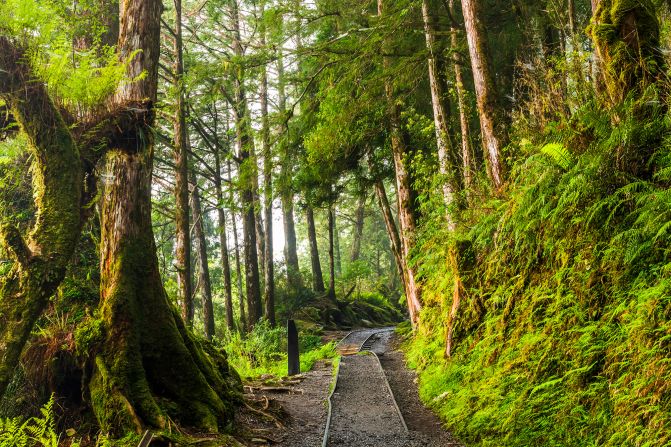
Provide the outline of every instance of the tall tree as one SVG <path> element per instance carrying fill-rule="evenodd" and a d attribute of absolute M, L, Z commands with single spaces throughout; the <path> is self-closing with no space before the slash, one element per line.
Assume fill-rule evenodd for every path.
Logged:
<path fill-rule="evenodd" d="M 455 83 L 455 89 L 459 114 L 459 119 L 461 134 L 461 148 L 463 179 L 463 184 L 467 191 L 467 196 L 474 185 L 475 167 L 475 163 L 471 146 L 471 142 L 469 120 L 469 114 L 467 109 L 466 90 L 461 60 L 459 40 L 459 29 L 454 22 L 456 15 L 456 11 L 455 0 L 449 0 L 448 6 L 448 10 L 453 20 L 451 24 L 450 31 L 451 48 Z"/>
<path fill-rule="evenodd" d="M 453 212 L 450 208 L 458 204 L 458 195 L 461 189 L 460 176 L 461 172 L 457 155 L 454 150 L 455 146 L 451 138 L 450 119 L 450 109 L 442 64 L 436 39 L 437 32 L 435 15 L 433 11 L 429 0 L 422 0 L 422 14 L 426 44 L 428 55 L 428 71 L 434 118 L 434 123 L 440 168 L 441 173 L 444 177 L 443 184 L 443 198 L 448 209 L 446 216 L 448 228 L 453 232 L 456 228 L 456 220 Z"/>
<path fill-rule="evenodd" d="M 277 64 L 278 76 L 278 107 L 280 115 L 284 123 L 283 131 L 285 136 L 280 143 L 281 159 L 280 166 L 279 193 L 281 201 L 285 239 L 284 256 L 286 265 L 288 286 L 292 291 L 299 291 L 303 286 L 298 257 L 294 213 L 294 191 L 292 183 L 292 175 L 294 159 L 291 144 L 289 144 L 288 125 L 288 116 L 286 92 L 286 78 L 284 62 L 283 48 L 279 48 Z"/>
<path fill-rule="evenodd" d="M 173 0 L 175 12 L 175 27 L 173 35 L 174 47 L 174 80 L 176 89 L 173 144 L 175 168 L 175 225 L 176 229 L 175 248 L 175 266 L 177 271 L 179 298 L 182 308 L 182 315 L 188 326 L 192 325 L 194 314 L 191 257 L 191 247 L 189 205 L 188 154 L 186 115 L 184 88 L 183 40 L 182 31 L 182 0 Z"/>
<path fill-rule="evenodd" d="M 321 293 L 325 291 L 324 282 L 319 253 L 314 214 L 314 209 L 309 204 L 306 208 L 306 217 L 309 243 L 310 247 L 310 252 L 312 272 L 312 287 L 314 292 Z"/>
<path fill-rule="evenodd" d="M 148 118 L 135 125 L 124 128 L 123 138 L 112 141 L 107 156 L 105 170 L 108 176 L 101 207 L 101 300 L 104 339 L 96 355 L 89 387 L 93 409 L 104 432 L 121 435 L 129 431 L 139 432 L 146 427 L 164 428 L 167 423 L 164 406 L 171 407 L 171 416 L 187 425 L 215 431 L 227 425 L 233 418 L 233 404 L 240 386 L 224 357 L 213 349 L 205 356 L 204 346 L 195 341 L 177 311 L 171 305 L 163 287 L 159 271 L 151 219 L 151 188 L 153 149 L 152 108 L 156 102 L 160 40 L 161 0 L 128 0 L 121 4 L 120 16 L 119 57 L 126 62 L 127 77 L 133 81 L 120 85 L 114 99 L 118 106 L 136 113 L 143 110 Z"/>
<path fill-rule="evenodd" d="M 365 215 L 366 197 L 364 192 L 359 196 L 355 215 L 355 220 L 354 224 L 352 248 L 351 250 L 350 261 L 354 262 L 360 259 L 361 251 L 361 244 L 365 220 Z"/>
<path fill-rule="evenodd" d="M 328 210 L 328 243 L 329 265 L 329 281 L 328 296 L 332 301 L 336 301 L 335 279 L 336 277 L 335 248 L 335 211 L 332 205 Z"/>
<path fill-rule="evenodd" d="M 413 325 L 417 324 L 421 307 L 421 288 L 416 278 L 415 268 L 410 262 L 410 255 L 415 243 L 416 223 L 412 189 L 412 182 L 408 157 L 409 153 L 406 143 L 401 120 L 401 113 L 396 96 L 396 90 L 392 80 L 388 78 L 385 82 L 385 92 L 388 105 L 388 112 L 390 137 L 396 182 L 401 245 L 403 254 L 404 275 L 406 282 L 406 296 L 409 312 Z M 385 5 L 384 0 L 377 0 L 378 16 L 383 17 L 385 13 Z M 384 62 L 385 69 L 389 67 L 390 61 L 386 56 Z"/>
<path fill-rule="evenodd" d="M 261 119 L 261 134 L 263 158 L 264 200 L 265 243 L 264 264 L 264 315 L 271 325 L 275 327 L 275 293 L 273 239 L 273 185 L 272 180 L 273 172 L 273 163 L 270 136 L 269 109 L 268 104 L 268 77 L 266 65 L 262 65 L 261 70 L 260 97 Z M 260 31 L 262 49 L 266 47 L 267 43 L 265 17 L 265 1 L 261 1 L 260 9 L 261 23 Z"/>
<path fill-rule="evenodd" d="M 204 335 L 207 340 L 211 340 L 215 334 L 215 324 L 212 293 L 212 288 L 208 260 L 208 253 L 206 235 L 199 188 L 196 176 L 192 173 L 191 194 L 191 214 L 193 217 L 193 229 L 195 244 L 195 251 L 197 255 L 198 271 L 198 283 L 201 291 L 204 327 Z"/>
<path fill-rule="evenodd" d="M 505 168 L 501 153 L 502 148 L 507 144 L 507 136 L 502 118 L 494 75 L 489 59 L 490 56 L 481 8 L 482 8 L 482 0 L 462 0 L 462 5 L 473 75 L 483 143 L 487 160 L 487 170 L 492 183 L 496 189 L 501 188 L 505 180 Z"/>
<path fill-rule="evenodd" d="M 242 212 L 245 265 L 246 277 L 247 325 L 249 330 L 258 322 L 262 315 L 262 304 L 260 286 L 259 262 L 257 242 L 257 217 L 256 198 L 258 180 L 254 144 L 244 83 L 245 73 L 240 60 L 235 66 L 234 81 L 234 96 L 232 105 L 236 122 L 236 133 L 237 157 L 239 161 L 239 177 Z M 243 51 L 238 0 L 233 0 L 231 4 L 231 17 L 233 28 L 232 34 L 234 54 L 240 59 L 243 55 Z"/>

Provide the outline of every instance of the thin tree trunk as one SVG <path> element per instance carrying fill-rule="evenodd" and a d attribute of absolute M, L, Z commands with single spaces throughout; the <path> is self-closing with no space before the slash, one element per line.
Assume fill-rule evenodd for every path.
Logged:
<path fill-rule="evenodd" d="M 281 163 L 279 189 L 282 210 L 285 240 L 284 255 L 286 265 L 288 286 L 291 291 L 296 292 L 303 288 L 303 284 L 298 259 L 294 214 L 294 193 L 292 184 L 293 154 L 286 134 L 280 145 L 281 155 Z M 285 73 L 282 49 L 280 49 L 277 66 L 278 72 L 278 99 L 279 111 L 283 119 L 286 118 L 286 88 Z M 285 124 L 283 131 L 288 132 L 288 128 Z"/>
<path fill-rule="evenodd" d="M 486 34 L 482 20 L 480 0 L 462 0 L 462 6 L 473 74 L 483 142 L 488 162 L 488 172 L 493 185 L 497 190 L 501 188 L 505 179 L 505 170 L 500 150 L 507 144 L 507 136 L 501 118 L 498 102 L 499 101 L 493 71 L 488 60 L 489 54 Z"/>
<path fill-rule="evenodd" d="M 413 325 L 415 328 L 419 320 L 419 313 L 421 309 L 421 289 L 416 280 L 415 268 L 409 262 L 410 254 L 415 242 L 416 222 L 414 211 L 412 188 L 412 181 L 407 158 L 408 150 L 404 137 L 400 111 L 395 96 L 395 89 L 391 80 L 387 80 L 385 84 L 385 92 L 389 109 L 390 138 L 395 171 L 400 232 L 399 232 L 403 257 L 404 275 L 406 282 L 406 297 L 409 313 Z M 384 0 L 378 0 L 378 15 L 382 16 L 384 11 Z M 385 67 L 389 67 L 389 59 L 385 58 L 384 63 Z"/>
<path fill-rule="evenodd" d="M 459 42 L 458 35 L 459 31 L 457 27 L 452 25 L 450 31 L 452 58 L 455 77 L 455 86 L 459 112 L 461 136 L 461 149 L 462 161 L 463 181 L 467 195 L 474 185 L 475 168 L 471 141 L 466 93 L 462 66 L 459 54 Z M 455 0 L 449 0 L 449 9 L 452 17 L 455 17 Z"/>
<path fill-rule="evenodd" d="M 334 253 L 334 257 L 336 278 L 340 278 L 342 275 L 342 265 L 340 245 L 340 237 L 337 222 L 336 206 L 334 203 L 333 208 L 333 225 Z"/>
<path fill-rule="evenodd" d="M 405 271 L 405 263 L 404 263 L 402 246 L 398 230 L 382 179 L 375 182 L 375 189 L 378 199 L 378 203 L 382 214 L 390 241 L 391 250 L 395 263 L 399 277 L 403 287 L 404 293 L 408 294 L 407 279 Z"/>
<path fill-rule="evenodd" d="M 235 258 L 237 282 L 239 301 L 240 323 L 240 332 L 244 334 L 247 327 L 247 321 L 245 307 L 245 295 L 243 287 L 239 245 L 238 233 L 235 214 L 233 211 L 231 222 L 232 220 L 235 250 Z M 228 176 L 229 184 L 231 181 L 231 164 L 229 159 L 228 164 Z M 234 203 L 233 189 L 229 188 L 229 198 L 231 203 Z"/>
<path fill-rule="evenodd" d="M 202 294 L 203 315 L 204 327 L 204 335 L 207 340 L 211 340 L 215 334 L 215 325 L 211 283 L 208 261 L 207 243 L 204 226 L 199 189 L 196 176 L 193 174 L 191 198 L 191 213 L 193 217 L 193 224 L 195 241 L 195 245 L 198 261 L 198 268 L 199 282 Z"/>
<path fill-rule="evenodd" d="M 179 301 L 182 307 L 182 316 L 188 326 L 192 326 L 194 313 L 192 276 L 191 271 L 191 246 L 189 214 L 188 155 L 183 78 L 184 71 L 183 60 L 182 27 L 181 23 L 182 15 L 181 0 L 174 0 L 175 13 L 174 50 L 175 59 L 174 63 L 175 85 L 177 89 L 174 122 L 174 139 L 175 181 L 175 224 L 176 228 L 175 251 L 175 266 L 177 271 L 178 293 Z"/>
<path fill-rule="evenodd" d="M 352 249 L 350 259 L 351 262 L 355 262 L 360 259 L 361 249 L 361 243 L 363 234 L 365 219 L 365 210 L 366 198 L 365 193 L 362 193 L 359 198 L 355 215 L 355 223 L 354 227 Z"/>
<path fill-rule="evenodd" d="M 456 221 L 452 208 L 458 205 L 458 194 L 461 188 L 459 163 L 451 137 L 449 118 L 450 112 L 450 107 L 448 103 L 447 89 L 444 83 L 436 39 L 436 31 L 433 14 L 430 9 L 429 0 L 422 0 L 422 13 L 426 45 L 428 52 L 428 68 L 429 80 L 432 102 L 440 171 L 443 177 L 443 199 L 447 208 L 446 219 L 449 230 L 453 232 L 456 228 Z"/>
<path fill-rule="evenodd" d="M 306 206 L 306 216 L 308 231 L 308 236 L 310 247 L 310 251 L 312 271 L 312 287 L 314 292 L 321 293 L 325 291 L 323 276 L 319 254 L 316 232 L 314 217 L 314 209 L 310 206 Z"/>
<path fill-rule="evenodd" d="M 273 249 L 273 193 L 272 174 L 273 164 L 270 137 L 270 132 L 268 98 L 268 79 L 266 66 L 264 64 L 261 68 L 260 102 L 261 107 L 263 160 L 265 229 L 264 278 L 264 316 L 269 321 L 270 325 L 274 327 L 276 323 L 275 310 L 274 256 Z M 262 49 L 266 47 L 266 30 L 264 18 L 265 8 L 265 0 L 260 4 L 261 28 L 260 32 Z"/>
<path fill-rule="evenodd" d="M 235 101 L 233 105 L 236 121 L 236 142 L 239 161 L 239 175 L 243 182 L 240 193 L 243 221 L 244 251 L 245 260 L 247 303 L 247 327 L 250 331 L 262 316 L 262 307 L 260 285 L 259 262 L 257 240 L 257 206 L 258 200 L 254 198 L 258 191 L 255 187 L 258 181 L 255 152 L 249 113 L 244 85 L 244 71 L 241 65 L 238 65 L 234 81 Z M 237 0 L 230 3 L 233 27 L 233 44 L 234 54 L 239 57 L 243 57 L 243 51 L 240 30 L 240 20 Z"/>
<path fill-rule="evenodd" d="M 217 203 L 218 228 L 220 243 L 220 252 L 222 268 L 223 281 L 225 300 L 226 323 L 229 330 L 233 331 L 235 327 L 232 297 L 232 288 L 231 273 L 226 226 L 226 216 L 223 205 L 224 200 L 222 188 L 222 170 L 219 152 L 214 151 L 215 169 L 214 184 Z"/>
<path fill-rule="evenodd" d="M 335 211 L 331 205 L 328 211 L 328 223 L 329 245 L 329 271 L 330 275 L 329 280 L 328 296 L 332 301 L 336 301 L 335 284 L 335 276 L 336 274 L 334 246 L 335 244 Z"/>
<path fill-rule="evenodd" d="M 568 0 L 568 19 L 569 23 L 570 37 L 573 38 L 577 30 L 576 19 L 576 15 L 575 0 Z"/>

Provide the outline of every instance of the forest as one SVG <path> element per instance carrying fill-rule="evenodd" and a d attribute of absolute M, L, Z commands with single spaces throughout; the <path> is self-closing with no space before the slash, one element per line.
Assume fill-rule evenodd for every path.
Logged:
<path fill-rule="evenodd" d="M 319 374 L 325 378 L 314 407 L 304 412 L 331 422 L 331 397 L 369 378 L 355 374 L 354 363 L 376 360 L 406 433 L 414 431 L 406 390 L 414 393 L 451 443 L 417 441 L 402 446 L 671 446 L 671 0 L 0 0 L 0 447 L 318 445 L 286 441 L 310 424 L 301 424 L 291 411 L 301 411 Z M 288 320 L 298 325 L 301 375 L 287 378 Z M 367 344 L 392 340 L 389 350 L 347 357 Z M 334 440 L 328 445 L 393 445 L 337 441 L 338 404 L 334 399 Z M 402 373 L 384 372 L 396 351 Z"/>

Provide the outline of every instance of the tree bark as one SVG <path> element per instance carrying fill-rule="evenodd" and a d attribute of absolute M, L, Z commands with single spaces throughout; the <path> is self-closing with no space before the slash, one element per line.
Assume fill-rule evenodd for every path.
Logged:
<path fill-rule="evenodd" d="M 355 262 L 360 259 L 361 249 L 361 243 L 363 234 L 365 219 L 365 210 L 366 198 L 365 193 L 362 193 L 359 198 L 355 215 L 355 222 L 353 234 L 353 240 L 350 261 Z"/>
<path fill-rule="evenodd" d="M 321 293 L 325 292 L 323 276 L 319 254 L 316 232 L 314 217 L 314 209 L 310 206 L 306 206 L 306 216 L 308 231 L 308 237 L 309 241 L 312 271 L 312 287 L 314 292 Z"/>
<path fill-rule="evenodd" d="M 328 211 L 328 223 L 329 245 L 329 281 L 328 296 L 332 301 L 336 301 L 335 282 L 336 273 L 334 248 L 335 242 L 335 211 L 331 205 Z"/>
<path fill-rule="evenodd" d="M 175 265 L 177 272 L 178 298 L 182 308 L 182 316 L 189 327 L 193 324 L 194 313 L 191 254 L 190 220 L 189 209 L 188 159 L 187 133 L 183 82 L 184 78 L 182 32 L 182 13 L 181 0 L 174 0 L 175 14 L 174 45 L 174 74 L 175 86 L 177 91 L 175 104 L 173 153 L 175 165 L 175 224 L 176 228 L 175 249 Z"/>
<path fill-rule="evenodd" d="M 462 67 L 459 52 L 458 28 L 453 24 L 450 29 L 451 47 L 454 73 L 455 77 L 455 87 L 459 112 L 461 136 L 461 147 L 463 178 L 463 184 L 466 189 L 466 193 L 469 198 L 470 191 L 474 186 L 475 169 L 473 153 L 471 145 L 471 141 L 466 92 Z M 455 10 L 455 0 L 450 0 L 448 6 L 452 17 L 456 17 Z"/>
<path fill-rule="evenodd" d="M 151 219 L 151 189 L 153 146 L 152 120 L 148 119 L 143 125 L 125 129 L 125 145 L 118 144 L 110 148 L 106 163 L 107 181 L 101 207 L 101 298 L 103 339 L 96 353 L 89 387 L 92 407 L 103 432 L 119 437 L 130 431 L 140 432 L 146 428 L 166 428 L 167 415 L 185 425 L 208 431 L 216 431 L 230 425 L 234 412 L 234 403 L 240 399 L 241 385 L 236 373 L 229 369 L 225 356 L 210 345 L 197 341 L 186 327 L 177 310 L 171 305 L 163 287 L 159 271 Z M 142 106 L 151 109 L 156 100 L 160 43 L 160 17 L 162 8 L 160 0 L 128 0 L 121 3 L 120 20 L 119 52 L 121 60 L 130 59 L 126 66 L 128 78 L 134 80 L 119 87 L 115 99 L 118 104 Z"/>
<path fill-rule="evenodd" d="M 260 319 L 262 315 L 262 304 L 260 286 L 259 259 L 258 255 L 259 250 L 257 234 L 259 230 L 257 217 L 258 189 L 258 172 L 256 164 L 254 144 L 244 83 L 244 72 L 242 65 L 238 64 L 235 69 L 234 84 L 235 95 L 233 107 L 236 121 L 236 141 L 239 163 L 240 192 L 243 221 L 244 256 L 245 256 L 247 316 L 247 329 L 251 330 Z M 231 2 L 231 8 L 233 28 L 233 50 L 237 57 L 242 57 L 243 53 L 240 30 L 240 20 L 237 0 Z"/>
<path fill-rule="evenodd" d="M 333 208 L 333 229 L 334 251 L 334 257 L 336 279 L 342 277 L 342 264 L 340 244 L 340 236 L 337 223 L 336 205 L 334 203 Z"/>
<path fill-rule="evenodd" d="M 390 241 L 391 249 L 397 270 L 406 297 L 409 293 L 407 282 L 407 278 L 405 270 L 405 263 L 403 257 L 403 251 L 399 233 L 382 180 L 375 181 L 375 189 L 379 205 Z"/>
<path fill-rule="evenodd" d="M 498 104 L 499 100 L 493 72 L 488 58 L 489 54 L 486 33 L 482 19 L 480 0 L 462 0 L 462 5 L 474 81 L 483 142 L 488 162 L 488 173 L 492 183 L 497 190 L 502 187 L 505 179 L 505 169 L 500 151 L 508 143 L 504 125 L 501 121 L 501 112 Z"/>
<path fill-rule="evenodd" d="M 34 78 L 26 62 L 28 58 L 22 49 L 17 47 L 7 38 L 0 36 L 0 98 L 7 103 L 14 118 L 29 141 L 28 149 L 33 157 L 32 179 L 34 200 L 37 213 L 36 221 L 25 240 L 16 228 L 4 225 L 0 230 L 1 243 L 12 257 L 13 266 L 0 280 L 0 397 L 4 392 L 15 372 L 21 353 L 36 322 L 63 279 L 81 232 L 82 222 L 82 206 L 88 204 L 83 195 L 84 171 L 74 138 L 48 94 L 45 86 Z"/>
<path fill-rule="evenodd" d="M 265 246 L 264 261 L 265 265 L 264 272 L 264 315 L 272 327 L 276 326 L 275 304 L 274 262 L 273 243 L 273 189 L 272 176 L 273 164 L 270 137 L 269 109 L 268 104 L 268 79 L 266 66 L 262 65 L 261 70 L 260 101 L 262 126 L 261 134 L 263 157 L 264 198 Z M 261 1 L 260 7 L 261 25 L 260 31 L 262 48 L 266 48 L 266 30 L 264 18 L 265 8 L 265 1 Z"/>
<path fill-rule="evenodd" d="M 294 215 L 294 194 L 292 182 L 292 172 L 294 164 L 292 148 L 288 142 L 288 125 L 285 120 L 284 128 L 281 130 L 286 133 L 279 146 L 281 161 L 279 182 L 278 186 L 282 210 L 285 241 L 284 250 L 288 288 L 295 293 L 303 289 L 303 283 L 300 271 L 297 249 L 297 242 Z M 286 95 L 286 85 L 283 49 L 280 47 L 277 61 L 278 81 L 278 108 L 282 119 L 287 120 Z"/>
<path fill-rule="evenodd" d="M 198 268 L 199 282 L 202 296 L 204 331 L 204 335 L 207 340 L 211 341 L 215 333 L 215 325 L 213 304 L 211 282 L 208 261 L 208 254 L 199 189 L 196 177 L 194 173 L 191 188 L 191 213 L 193 217 L 193 222 L 195 245 L 198 261 Z"/>
<path fill-rule="evenodd" d="M 421 308 L 421 288 L 416 279 L 416 271 L 409 261 L 410 255 L 415 243 L 416 223 L 413 200 L 412 187 L 412 181 L 409 167 L 408 150 L 404 137 L 400 109 L 395 97 L 395 89 L 391 80 L 386 80 L 385 85 L 385 92 L 389 108 L 388 113 L 389 117 L 390 135 L 396 182 L 401 246 L 403 255 L 404 275 L 406 282 L 406 297 L 409 313 L 413 326 L 417 325 Z M 378 15 L 383 17 L 384 9 L 384 0 L 378 0 Z M 385 67 L 389 66 L 390 60 L 385 57 L 384 62 Z"/>
<path fill-rule="evenodd" d="M 242 276 L 238 235 L 235 213 L 233 211 L 231 222 L 232 220 L 235 250 L 235 257 L 237 284 L 239 299 L 240 325 L 240 332 L 244 334 L 247 327 L 247 322 L 245 306 L 245 296 L 243 287 Z M 228 176 L 229 184 L 231 181 L 231 164 L 229 159 L 228 164 Z M 229 198 L 231 203 L 234 203 L 234 195 L 231 187 L 229 190 Z"/>
<path fill-rule="evenodd" d="M 224 200 L 222 188 L 222 170 L 219 152 L 214 150 L 215 171 L 214 182 L 217 205 L 218 228 L 220 244 L 220 251 L 225 301 L 226 323 L 229 330 L 233 331 L 235 328 L 232 295 L 232 288 L 231 273 L 226 226 L 226 216 L 223 204 Z"/>
<path fill-rule="evenodd" d="M 459 199 L 458 195 L 461 190 L 460 174 L 461 174 L 457 155 L 454 150 L 455 146 L 451 138 L 450 125 L 450 107 L 448 103 L 447 89 L 444 83 L 436 38 L 435 19 L 428 0 L 422 0 L 422 14 L 426 45 L 428 52 L 428 71 L 433 111 L 440 172 L 443 177 L 442 184 L 443 199 L 446 206 L 446 221 L 450 231 L 454 231 L 456 227 L 456 220 L 453 207 L 458 207 Z"/>

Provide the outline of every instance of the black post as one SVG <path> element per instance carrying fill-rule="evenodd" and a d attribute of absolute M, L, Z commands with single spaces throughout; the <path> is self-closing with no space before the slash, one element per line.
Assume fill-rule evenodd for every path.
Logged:
<path fill-rule="evenodd" d="M 296 325 L 294 320 L 287 320 L 288 346 L 288 375 L 291 376 L 295 375 L 300 374 L 299 345 L 298 342 L 298 333 Z"/>

